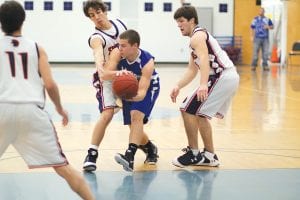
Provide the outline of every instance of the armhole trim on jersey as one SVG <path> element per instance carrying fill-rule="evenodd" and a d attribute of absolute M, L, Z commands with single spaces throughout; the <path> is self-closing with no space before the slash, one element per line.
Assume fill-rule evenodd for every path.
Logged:
<path fill-rule="evenodd" d="M 206 29 L 203 29 L 202 28 L 194 30 L 193 34 L 194 34 L 199 31 L 203 31 L 202 32 L 206 33 L 207 38 L 206 41 L 209 41 L 209 35 Z"/>
<path fill-rule="evenodd" d="M 153 61 L 154 62 L 155 62 L 155 58 L 150 52 L 140 49 L 141 53 L 140 55 L 141 57 L 144 56 L 147 58 L 148 58 L 146 62 L 144 63 L 143 64 L 141 59 L 141 63 L 143 66 L 146 65 L 149 61 L 150 63 L 151 58 Z"/>
<path fill-rule="evenodd" d="M 38 45 L 35 41 L 36 52 L 37 50 L 38 64 L 38 73 L 41 78 L 41 74 L 39 69 L 40 67 L 39 62 L 40 58 L 40 54 Z"/>
<path fill-rule="evenodd" d="M 96 33 L 92 34 L 92 35 L 88 40 L 88 45 L 91 47 L 90 43 L 91 39 L 92 36 L 96 35 L 100 35 L 102 39 L 104 42 L 104 44 L 102 44 L 103 49 L 106 45 L 106 41 L 104 37 L 102 35 L 98 33 Z"/>
<path fill-rule="evenodd" d="M 127 28 L 125 24 L 119 19 L 115 19 L 125 28 L 123 29 L 127 30 Z"/>
<path fill-rule="evenodd" d="M 38 60 L 40 58 L 39 47 L 38 49 L 38 45 L 35 41 L 36 50 L 37 52 Z"/>

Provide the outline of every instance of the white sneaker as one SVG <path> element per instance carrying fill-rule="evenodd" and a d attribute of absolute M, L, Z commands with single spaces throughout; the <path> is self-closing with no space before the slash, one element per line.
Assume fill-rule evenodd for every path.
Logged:
<path fill-rule="evenodd" d="M 201 152 L 202 158 L 200 162 L 198 163 L 197 164 L 197 165 L 208 166 L 216 167 L 220 165 L 220 163 L 216 154 L 208 152 L 209 151 L 203 150 L 205 151 Z"/>

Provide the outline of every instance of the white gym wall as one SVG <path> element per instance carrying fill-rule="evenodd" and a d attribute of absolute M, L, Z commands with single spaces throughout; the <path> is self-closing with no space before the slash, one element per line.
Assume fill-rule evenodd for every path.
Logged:
<path fill-rule="evenodd" d="M 23 30 L 23 35 L 33 39 L 47 50 L 50 62 L 93 62 L 92 52 L 87 43 L 88 38 L 94 29 L 93 23 L 83 14 L 82 7 L 84 1 L 74 0 L 57 0 L 53 1 L 53 11 L 44 11 L 44 1 L 38 0 L 31 0 L 34 4 L 34 10 L 26 10 L 26 18 Z M 111 6 L 112 10 L 107 13 L 110 18 L 119 18 L 125 22 L 129 28 L 137 29 L 141 36 L 141 48 L 149 51 L 154 55 L 157 62 L 187 62 L 189 52 L 188 45 L 189 37 L 182 37 L 176 23 L 173 18 L 174 11 L 181 6 L 180 0 L 104 0 L 104 2 L 111 2 Z M 196 7 L 205 8 L 212 8 L 213 15 L 212 20 L 212 25 L 213 35 L 218 36 L 233 36 L 233 16 L 234 0 L 191 0 L 187 2 Z M 73 6 L 73 11 L 63 11 L 63 3 L 67 1 L 72 2 Z M 153 12 L 144 12 L 144 2 L 153 2 Z M 163 12 L 163 3 L 172 3 L 172 12 Z M 227 4 L 227 12 L 219 13 L 219 4 Z M 24 4 L 24 0 L 19 2 Z M 201 18 L 199 20 L 201 26 Z"/>

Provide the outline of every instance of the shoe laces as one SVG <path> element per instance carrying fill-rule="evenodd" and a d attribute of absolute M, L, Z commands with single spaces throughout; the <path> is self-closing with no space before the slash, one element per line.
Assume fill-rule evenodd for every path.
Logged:
<path fill-rule="evenodd" d="M 192 149 L 188 146 L 184 148 L 181 150 L 185 153 L 186 153 Z"/>
<path fill-rule="evenodd" d="M 97 156 L 98 155 L 98 151 L 93 149 L 89 149 L 88 152 L 89 155 L 93 156 Z"/>

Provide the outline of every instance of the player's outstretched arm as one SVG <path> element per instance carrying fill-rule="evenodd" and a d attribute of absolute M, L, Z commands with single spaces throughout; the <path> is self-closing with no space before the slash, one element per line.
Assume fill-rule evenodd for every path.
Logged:
<path fill-rule="evenodd" d="M 198 70 L 194 63 L 192 56 L 190 56 L 189 64 L 188 65 L 187 69 L 184 74 L 181 78 L 172 89 L 170 93 L 170 97 L 173 103 L 176 103 L 176 99 L 179 94 L 181 88 L 182 88 L 189 84 L 196 76 L 198 72 Z"/>
<path fill-rule="evenodd" d="M 193 49 L 195 49 L 195 53 L 200 60 L 199 66 L 200 68 L 200 74 L 201 74 L 199 87 L 197 91 L 197 97 L 198 101 L 205 101 L 208 96 L 208 82 L 210 69 L 209 62 L 209 57 L 208 50 L 206 42 L 207 38 L 207 36 L 205 32 L 200 31 L 196 33 L 195 33 L 191 39 L 191 44 L 190 44 Z"/>
<path fill-rule="evenodd" d="M 110 80 L 114 79 L 116 75 L 120 75 L 119 73 L 121 72 L 117 71 L 117 66 L 121 58 L 120 52 L 118 48 L 114 48 L 111 52 L 108 60 L 105 64 L 104 69 L 103 67 L 100 74 L 100 78 L 103 80 Z"/>
<path fill-rule="evenodd" d="M 198 68 L 195 65 L 192 57 L 190 57 L 189 63 L 187 69 L 183 75 L 183 77 L 178 81 L 176 85 L 177 85 L 179 89 L 183 88 L 184 87 L 190 83 L 196 76 L 198 72 Z"/>
<path fill-rule="evenodd" d="M 59 91 L 58 87 L 52 76 L 51 70 L 50 68 L 50 64 L 49 64 L 47 55 L 45 51 L 42 47 L 38 46 L 40 58 L 39 56 L 39 71 L 41 75 L 42 79 L 44 83 L 44 86 L 51 100 L 54 104 L 57 111 L 62 117 L 63 118 L 62 121 L 63 125 L 67 125 L 68 123 L 68 117 L 67 112 L 63 109 L 60 98 Z"/>
<path fill-rule="evenodd" d="M 99 77 L 102 69 L 103 69 L 105 61 L 103 50 L 103 42 L 100 38 L 96 37 L 92 39 L 91 39 L 90 43 L 90 47 L 93 49 L 93 53 L 96 70 L 98 71 Z"/>

